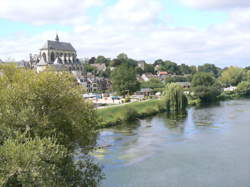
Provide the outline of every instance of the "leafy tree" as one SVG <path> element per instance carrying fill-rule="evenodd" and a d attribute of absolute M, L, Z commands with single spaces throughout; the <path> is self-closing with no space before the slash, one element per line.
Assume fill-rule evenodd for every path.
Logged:
<path fill-rule="evenodd" d="M 200 72 L 204 72 L 211 73 L 216 77 L 218 77 L 220 73 L 221 69 L 220 71 L 220 68 L 217 67 L 213 64 L 205 64 L 201 66 L 198 66 L 198 71 Z"/>
<path fill-rule="evenodd" d="M 96 165 L 89 160 L 83 159 L 77 163 L 74 162 L 72 154 L 76 148 L 82 147 L 85 154 L 95 145 L 97 121 L 96 114 L 92 104 L 86 101 L 82 97 L 83 89 L 77 85 L 72 76 L 67 73 L 56 73 L 52 71 L 36 74 L 34 71 L 17 68 L 13 66 L 0 66 L 0 71 L 2 74 L 0 77 L 0 165 L 0 182 L 10 184 L 17 184 L 11 186 L 32 186 L 32 182 L 37 178 L 34 177 L 40 177 L 38 181 L 45 179 L 37 186 L 58 186 L 49 184 L 53 176 L 55 183 L 61 176 L 61 182 L 59 186 L 78 186 L 84 182 L 91 183 L 97 183 L 101 176 L 100 171 Z M 26 135 L 20 139 L 14 133 L 14 131 Z M 85 175 L 86 169 L 94 175 Z M 44 171 L 51 167 L 46 176 Z M 15 155 L 18 157 L 12 156 L 19 152 L 23 152 L 23 154 Z M 30 168 L 26 168 L 27 164 L 30 164 Z M 45 177 L 49 178 L 46 184 Z M 44 161 L 39 159 L 44 156 Z M 10 176 L 5 174 L 11 172 Z M 52 140 L 56 139 L 56 143 Z M 51 152 L 59 150 L 54 153 Z M 20 171 L 22 173 L 15 173 Z M 51 174 L 51 177 L 47 176 Z"/>
<path fill-rule="evenodd" d="M 250 96 L 250 82 L 248 81 L 244 81 L 240 83 L 239 83 L 237 87 L 237 90 L 236 90 L 239 95 L 244 96 Z"/>
<path fill-rule="evenodd" d="M 92 66 L 89 64 L 84 64 L 84 69 L 86 72 L 90 72 L 96 74 L 97 72 L 97 68 L 93 66 Z"/>
<path fill-rule="evenodd" d="M 95 63 L 100 64 L 106 64 L 104 65 L 108 66 L 111 60 L 107 58 L 106 58 L 103 56 L 98 56 L 95 61 Z"/>
<path fill-rule="evenodd" d="M 131 94 L 132 93 L 139 89 L 140 86 L 138 80 L 137 82 L 136 76 L 135 69 L 127 64 L 123 64 L 119 66 L 111 73 L 111 78 L 113 90 L 124 96 L 125 95 L 129 93 Z"/>
<path fill-rule="evenodd" d="M 127 60 L 128 58 L 127 54 L 123 53 L 120 53 L 117 57 L 117 59 L 122 60 Z"/>
<path fill-rule="evenodd" d="M 180 74 L 179 73 L 178 65 L 176 63 L 169 61 L 165 61 L 161 64 L 160 65 L 159 70 L 161 71 L 165 71 L 176 74 Z"/>
<path fill-rule="evenodd" d="M 182 82 L 190 82 L 191 77 L 177 76 L 173 76 L 175 77 L 170 77 L 166 78 L 165 82 L 167 83 Z"/>
<path fill-rule="evenodd" d="M 247 70 L 250 70 L 250 66 L 248 66 L 244 68 Z"/>
<path fill-rule="evenodd" d="M 197 71 L 197 70 L 196 66 L 192 65 L 191 67 L 190 65 L 191 74 L 195 74 Z"/>
<path fill-rule="evenodd" d="M 178 66 L 179 72 L 182 74 L 192 74 L 192 70 L 188 65 L 182 64 Z"/>
<path fill-rule="evenodd" d="M 88 63 L 91 64 L 95 64 L 96 63 L 96 59 L 97 58 L 93 57 L 89 59 Z"/>
<path fill-rule="evenodd" d="M 221 93 L 222 92 L 221 85 L 212 75 L 211 73 L 199 72 L 195 74 L 194 75 L 192 79 L 191 86 L 195 96 L 201 100 L 203 102 L 209 102 L 213 100 L 216 100 L 217 96 L 219 96 Z"/>
<path fill-rule="evenodd" d="M 220 78 L 221 82 L 225 84 L 227 86 L 234 85 L 232 86 L 237 86 L 243 79 L 243 69 L 236 67 L 231 66 L 231 67 L 228 68 L 223 71 Z"/>
<path fill-rule="evenodd" d="M 159 65 L 165 62 L 161 59 L 157 59 L 154 63 L 153 65 L 155 65 L 153 66 Z"/>
<path fill-rule="evenodd" d="M 144 71 L 146 73 L 150 73 L 154 74 L 155 70 L 154 71 L 154 66 L 151 64 L 145 64 Z"/>
<path fill-rule="evenodd" d="M 188 102 L 187 103 L 187 98 L 184 93 L 183 89 L 180 85 L 173 83 L 171 83 L 166 86 L 166 87 L 164 95 L 164 102 L 165 100 L 167 110 L 174 113 L 180 113 L 184 112 L 187 106 Z"/>
<path fill-rule="evenodd" d="M 163 88 L 164 86 L 164 85 L 159 79 L 153 78 L 151 79 L 150 80 L 146 82 L 142 82 L 141 84 L 141 88 L 149 88 L 153 89 L 158 88 Z"/>

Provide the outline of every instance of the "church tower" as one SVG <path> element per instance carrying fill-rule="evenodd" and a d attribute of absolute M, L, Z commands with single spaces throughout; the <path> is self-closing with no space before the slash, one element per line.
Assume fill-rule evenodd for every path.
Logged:
<path fill-rule="evenodd" d="M 57 33 L 56 35 L 56 39 L 55 37 L 56 42 L 59 42 L 59 37 Z"/>

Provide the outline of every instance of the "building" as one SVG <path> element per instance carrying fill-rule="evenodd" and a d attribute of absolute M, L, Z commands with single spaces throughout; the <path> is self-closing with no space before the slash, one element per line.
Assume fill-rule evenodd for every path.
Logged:
<path fill-rule="evenodd" d="M 58 35 L 56 35 L 55 41 L 47 40 L 40 50 L 39 54 L 30 57 L 31 64 L 35 64 L 34 65 L 38 72 L 43 71 L 47 68 L 49 67 L 53 67 L 54 68 L 58 71 L 62 70 L 69 71 L 83 71 L 83 66 L 77 58 L 77 53 L 74 47 L 69 43 L 65 42 L 61 42 Z"/>

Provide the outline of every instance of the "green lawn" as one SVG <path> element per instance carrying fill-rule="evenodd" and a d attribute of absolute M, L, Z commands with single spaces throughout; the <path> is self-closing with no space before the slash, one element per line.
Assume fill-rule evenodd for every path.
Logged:
<path fill-rule="evenodd" d="M 164 108 L 162 100 L 158 100 L 154 99 L 155 100 L 151 100 L 142 102 L 136 102 L 124 105 L 109 107 L 107 108 L 97 109 L 97 113 L 99 118 L 101 127 L 104 127 L 114 125 L 130 119 L 134 119 L 136 118 L 143 117 L 158 113 L 159 112 L 163 110 L 164 110 Z"/>

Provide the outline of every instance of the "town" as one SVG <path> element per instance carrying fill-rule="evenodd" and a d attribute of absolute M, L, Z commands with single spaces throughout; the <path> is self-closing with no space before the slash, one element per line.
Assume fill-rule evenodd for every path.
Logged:
<path fill-rule="evenodd" d="M 184 64 L 178 65 L 174 62 L 157 59 L 154 63 L 150 64 L 143 60 L 139 61 L 130 58 L 124 53 L 119 54 L 116 58 L 112 59 L 101 56 L 93 57 L 89 59 L 79 59 L 77 56 L 77 52 L 71 43 L 60 41 L 59 37 L 57 34 L 54 40 L 48 40 L 41 48 L 38 54 L 30 54 L 30 61 L 10 62 L 6 62 L 0 61 L 0 63 L 11 64 L 15 63 L 18 67 L 32 69 L 38 73 L 45 71 L 70 72 L 75 78 L 77 83 L 85 88 L 86 92 L 82 94 L 84 98 L 92 101 L 98 107 L 121 104 L 131 102 L 141 101 L 160 98 L 167 83 L 173 82 L 179 85 L 189 93 L 191 85 L 192 75 L 198 72 L 210 72 L 217 78 L 222 69 L 212 64 L 206 64 L 199 66 L 189 66 Z M 114 82 L 122 80 L 115 80 L 113 75 L 117 67 L 125 64 L 132 68 L 131 71 L 132 75 L 127 72 L 118 79 L 127 79 L 127 88 L 119 88 L 120 81 L 116 87 L 112 83 L 117 84 Z M 228 83 L 224 89 L 226 91 L 233 91 L 237 88 Z"/>

